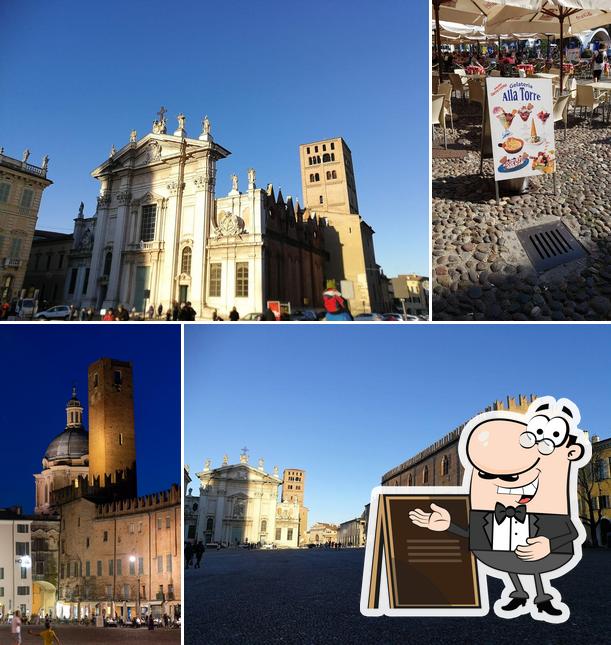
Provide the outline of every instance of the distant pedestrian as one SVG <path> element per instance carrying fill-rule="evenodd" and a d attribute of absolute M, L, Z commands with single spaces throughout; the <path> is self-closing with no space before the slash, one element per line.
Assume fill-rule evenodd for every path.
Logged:
<path fill-rule="evenodd" d="M 129 321 L 129 313 L 127 309 L 121 305 L 118 306 L 117 319 L 120 321 Z"/>
<path fill-rule="evenodd" d="M 154 630 L 155 626 L 154 620 L 152 614 L 150 614 L 148 620 L 148 629 L 150 630 Z"/>
<path fill-rule="evenodd" d="M 91 321 L 93 320 L 94 312 L 93 308 L 89 307 L 87 311 L 87 320 Z"/>
<path fill-rule="evenodd" d="M 148 318 L 149 320 L 153 320 L 155 311 L 154 306 L 151 304 L 148 309 Z"/>
<path fill-rule="evenodd" d="M 112 321 L 116 320 L 113 308 L 109 308 L 104 315 L 102 319 L 104 321 Z"/>
<path fill-rule="evenodd" d="M 214 321 L 218 321 L 219 319 L 218 313 L 216 308 L 213 312 L 212 319 Z"/>
<path fill-rule="evenodd" d="M 84 307 L 80 309 L 79 318 L 80 321 L 84 321 L 86 320 L 87 312 L 85 308 Z"/>
<path fill-rule="evenodd" d="M 187 320 L 190 321 L 195 321 L 196 317 L 196 312 L 192 305 L 190 301 L 189 300 L 186 304 L 187 316 Z"/>
<path fill-rule="evenodd" d="M 189 320 L 188 315 L 189 315 L 187 310 L 186 303 L 181 303 L 178 316 L 178 320 L 181 321 L 187 321 Z"/>
<path fill-rule="evenodd" d="M 330 321 L 348 321 L 353 320 L 352 315 L 350 314 L 346 300 L 342 297 L 341 293 L 335 289 L 331 288 L 326 290 L 323 294 L 323 300 L 326 311 L 326 315 L 325 320 Z"/>
<path fill-rule="evenodd" d="M 239 321 L 240 317 L 238 312 L 235 306 L 234 306 L 231 311 L 229 315 L 230 320 L 233 321 Z"/>
<path fill-rule="evenodd" d="M 172 321 L 172 309 L 170 308 L 168 308 L 166 312 L 166 321 Z"/>
<path fill-rule="evenodd" d="M 205 551 L 205 547 L 201 540 L 195 544 L 194 551 L 196 560 L 194 568 L 200 568 L 200 563 L 203 555 Z"/>
<path fill-rule="evenodd" d="M 179 305 L 177 301 L 173 301 L 172 313 L 173 321 L 177 321 L 179 318 L 180 309 Z"/>
<path fill-rule="evenodd" d="M 277 321 L 276 316 L 273 310 L 269 307 L 267 307 L 267 308 L 264 315 L 264 320 L 267 321 Z"/>
<path fill-rule="evenodd" d="M 21 644 L 21 627 L 22 623 L 20 610 L 15 610 L 11 622 L 11 635 L 14 643 Z"/>
<path fill-rule="evenodd" d="M 163 305 L 161 304 L 159 304 L 157 310 L 157 316 L 160 320 L 162 317 L 163 309 Z"/>
<path fill-rule="evenodd" d="M 193 557 L 193 545 L 189 542 L 188 541 L 185 545 L 185 568 L 187 569 L 190 567 L 191 561 Z"/>

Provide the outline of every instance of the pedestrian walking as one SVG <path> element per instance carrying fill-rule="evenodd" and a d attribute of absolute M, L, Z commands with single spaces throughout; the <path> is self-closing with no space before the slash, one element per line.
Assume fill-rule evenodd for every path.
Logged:
<path fill-rule="evenodd" d="M 264 314 L 264 320 L 267 321 L 277 321 L 276 316 L 273 310 L 269 307 L 268 306 Z"/>
<path fill-rule="evenodd" d="M 231 311 L 229 315 L 230 320 L 233 321 L 239 321 L 240 317 L 238 312 L 235 306 L 234 306 Z"/>
<path fill-rule="evenodd" d="M 93 319 L 94 312 L 93 308 L 89 307 L 87 311 L 87 320 L 92 321 Z"/>
<path fill-rule="evenodd" d="M 87 313 L 85 307 L 81 308 L 79 315 L 79 320 L 81 321 L 85 321 L 86 319 Z"/>
<path fill-rule="evenodd" d="M 325 321 L 347 321 L 354 320 L 348 309 L 347 302 L 342 296 L 340 292 L 332 288 L 323 292 L 323 300 L 326 311 Z"/>
<path fill-rule="evenodd" d="M 163 309 L 163 305 L 161 304 L 159 304 L 157 308 L 157 316 L 160 320 L 162 317 Z"/>
<path fill-rule="evenodd" d="M 196 544 L 194 549 L 195 553 L 196 562 L 195 563 L 194 568 L 200 568 L 200 563 L 203 555 L 205 551 L 205 547 L 201 540 L 196 543 Z"/>
<path fill-rule="evenodd" d="M 129 321 L 129 313 L 126 308 L 119 304 L 118 309 L 117 319 L 121 321 Z"/>
<path fill-rule="evenodd" d="M 155 626 L 154 620 L 152 614 L 148 616 L 148 630 L 154 630 Z"/>
<path fill-rule="evenodd" d="M 113 308 L 109 308 L 104 315 L 102 319 L 104 321 L 112 321 L 116 320 Z"/>
<path fill-rule="evenodd" d="M 177 301 L 173 301 L 172 315 L 173 321 L 177 321 L 179 318 L 180 310 L 179 305 Z"/>
<path fill-rule="evenodd" d="M 190 567 L 191 561 L 193 557 L 193 545 L 189 542 L 188 541 L 185 545 L 185 568 L 187 569 Z"/>
<path fill-rule="evenodd" d="M 189 300 L 186 304 L 186 316 L 187 316 L 186 320 L 191 321 L 195 321 L 196 317 L 196 312 L 192 305 L 190 301 Z"/>
<path fill-rule="evenodd" d="M 172 309 L 170 308 L 168 308 L 166 312 L 166 321 L 172 321 Z"/>
<path fill-rule="evenodd" d="M 14 643 L 21 644 L 22 640 L 21 639 L 21 615 L 20 610 L 15 610 L 11 622 L 11 635 Z"/>

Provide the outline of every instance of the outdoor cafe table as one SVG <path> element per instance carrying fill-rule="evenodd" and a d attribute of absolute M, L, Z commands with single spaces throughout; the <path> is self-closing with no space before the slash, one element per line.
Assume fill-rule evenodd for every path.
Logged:
<path fill-rule="evenodd" d="M 603 82 L 596 82 L 585 84 L 597 90 L 602 90 L 611 91 L 611 82 L 607 81 Z M 609 107 L 608 112 L 608 118 L 611 111 L 611 107 Z M 604 118 L 604 103 L 603 105 L 603 120 Z"/>
<path fill-rule="evenodd" d="M 545 73 L 538 73 L 534 76 L 538 78 L 555 79 L 559 79 L 559 77 L 557 74 Z"/>
<path fill-rule="evenodd" d="M 520 64 L 516 66 L 516 67 L 523 70 L 528 74 L 534 74 L 534 65 L 530 64 Z"/>

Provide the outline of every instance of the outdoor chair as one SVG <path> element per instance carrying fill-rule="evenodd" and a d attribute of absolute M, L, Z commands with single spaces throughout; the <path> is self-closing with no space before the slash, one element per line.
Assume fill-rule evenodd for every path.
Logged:
<path fill-rule="evenodd" d="M 554 103 L 553 112 L 553 119 L 554 123 L 560 121 L 564 122 L 564 140 L 566 140 L 568 123 L 568 109 L 569 101 L 571 97 L 570 94 L 568 94 L 558 98 Z"/>
<path fill-rule="evenodd" d="M 447 151 L 447 136 L 445 122 L 445 111 L 444 107 L 445 97 L 443 94 L 432 95 L 431 117 L 432 121 L 433 139 L 434 137 L 434 126 L 438 125 L 442 126 L 444 139 L 444 147 Z"/>
<path fill-rule="evenodd" d="M 453 130 L 454 132 L 453 117 L 451 101 L 452 87 L 451 82 L 445 81 L 438 85 L 438 91 L 434 94 L 441 94 L 445 96 L 444 105 L 444 120 L 449 113 L 450 119 L 452 132 Z"/>
<path fill-rule="evenodd" d="M 592 120 L 595 110 L 602 106 L 604 111 L 604 107 L 603 103 L 606 98 L 606 93 L 602 93 L 596 94 L 593 87 L 586 85 L 577 85 L 576 99 L 574 105 L 574 114 L 578 106 L 580 109 L 580 114 L 585 107 L 586 111 L 586 119 L 588 115 L 588 109 L 590 109 L 590 127 L 592 124 Z"/>
<path fill-rule="evenodd" d="M 440 82 L 439 76 L 437 75 L 433 75 L 432 78 L 432 90 L 433 94 L 434 94 L 438 93 L 438 89 Z"/>
<path fill-rule="evenodd" d="M 483 107 L 484 98 L 484 94 L 482 85 L 478 79 L 468 79 L 469 94 L 469 98 L 470 102 L 475 102 L 481 104 Z"/>
<path fill-rule="evenodd" d="M 462 77 L 455 73 L 449 74 L 449 80 L 452 86 L 453 93 L 460 93 L 460 97 L 464 99 L 466 95 L 467 89 L 466 85 L 463 84 Z M 465 77 L 465 81 L 467 80 Z"/>

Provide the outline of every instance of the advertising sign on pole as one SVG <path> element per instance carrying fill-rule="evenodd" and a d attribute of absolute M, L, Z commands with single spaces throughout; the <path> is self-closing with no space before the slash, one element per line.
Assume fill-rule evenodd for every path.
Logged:
<path fill-rule="evenodd" d="M 554 173 L 556 162 L 553 111 L 553 95 L 551 79 L 527 78 L 511 78 L 493 77 L 486 79 L 487 99 L 495 177 L 496 181 Z"/>

